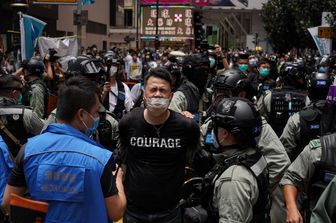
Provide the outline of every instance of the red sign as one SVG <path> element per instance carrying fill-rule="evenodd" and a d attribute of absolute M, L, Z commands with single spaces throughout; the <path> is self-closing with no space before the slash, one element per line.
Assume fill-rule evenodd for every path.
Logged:
<path fill-rule="evenodd" d="M 209 4 L 209 0 L 193 0 L 193 5 L 198 6 L 208 6 Z"/>
<path fill-rule="evenodd" d="M 169 5 L 174 4 L 190 4 L 191 2 L 191 0 L 159 0 L 158 3 L 159 4 L 165 4 Z M 141 5 L 153 5 L 157 4 L 157 0 L 141 0 Z"/>

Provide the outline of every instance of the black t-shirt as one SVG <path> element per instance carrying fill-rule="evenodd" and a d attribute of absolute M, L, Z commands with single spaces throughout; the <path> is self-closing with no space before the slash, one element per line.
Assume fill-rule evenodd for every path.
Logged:
<path fill-rule="evenodd" d="M 27 187 L 26 180 L 24 174 L 24 157 L 25 147 L 23 146 L 19 152 L 15 160 L 14 167 L 8 177 L 7 182 L 9 185 L 17 187 Z M 102 175 L 100 179 L 102 191 L 105 198 L 118 194 L 118 190 L 116 186 L 115 178 L 112 174 L 112 170 L 113 168 L 112 164 L 114 163 L 113 156 L 111 156 L 103 171 Z"/>
<path fill-rule="evenodd" d="M 170 116 L 164 124 L 158 126 L 154 126 L 146 122 L 144 118 L 144 108 L 137 108 L 125 115 L 119 124 L 120 136 L 125 155 L 125 163 L 127 167 L 124 184 L 129 208 L 134 208 L 149 213 L 175 208 L 180 198 L 180 190 L 184 180 L 184 170 L 186 162 L 186 155 L 189 150 L 196 150 L 198 145 L 200 132 L 196 122 L 173 111 L 170 111 Z"/>

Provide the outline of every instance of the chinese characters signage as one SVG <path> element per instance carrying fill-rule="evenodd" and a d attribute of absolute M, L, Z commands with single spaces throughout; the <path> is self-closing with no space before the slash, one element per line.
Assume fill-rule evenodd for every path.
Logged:
<path fill-rule="evenodd" d="M 77 4 L 77 0 L 34 0 L 33 3 L 36 4 Z"/>
<path fill-rule="evenodd" d="M 157 3 L 162 4 L 190 4 L 191 2 L 191 0 L 159 0 L 159 2 Z M 158 2 L 155 0 L 141 0 L 141 5 L 154 5 Z"/>
<path fill-rule="evenodd" d="M 141 33 L 144 38 L 154 38 L 156 35 L 156 22 L 158 22 L 158 36 L 162 39 L 180 38 L 181 39 L 193 39 L 193 11 L 192 7 L 188 6 L 167 6 L 163 7 L 159 7 L 159 12 L 158 21 L 156 21 L 156 17 L 157 11 L 155 7 L 142 7 L 142 20 Z"/>

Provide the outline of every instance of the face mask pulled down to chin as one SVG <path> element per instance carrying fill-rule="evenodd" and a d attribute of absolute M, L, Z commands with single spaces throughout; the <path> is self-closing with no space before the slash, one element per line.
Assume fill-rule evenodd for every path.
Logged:
<path fill-rule="evenodd" d="M 170 103 L 170 99 L 162 98 L 146 98 L 145 100 L 146 108 L 150 111 L 152 115 L 159 116 L 163 114 L 168 108 Z"/>

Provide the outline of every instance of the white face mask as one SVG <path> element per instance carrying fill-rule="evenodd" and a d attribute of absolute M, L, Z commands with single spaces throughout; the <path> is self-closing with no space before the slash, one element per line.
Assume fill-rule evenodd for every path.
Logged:
<path fill-rule="evenodd" d="M 117 72 L 118 68 L 114 66 L 111 66 L 109 73 L 110 77 L 116 76 L 115 75 Z"/>
<path fill-rule="evenodd" d="M 168 108 L 170 103 L 170 99 L 162 98 L 147 98 L 149 99 L 145 99 L 146 107 L 153 115 L 155 115 L 159 116 L 165 112 Z"/>

